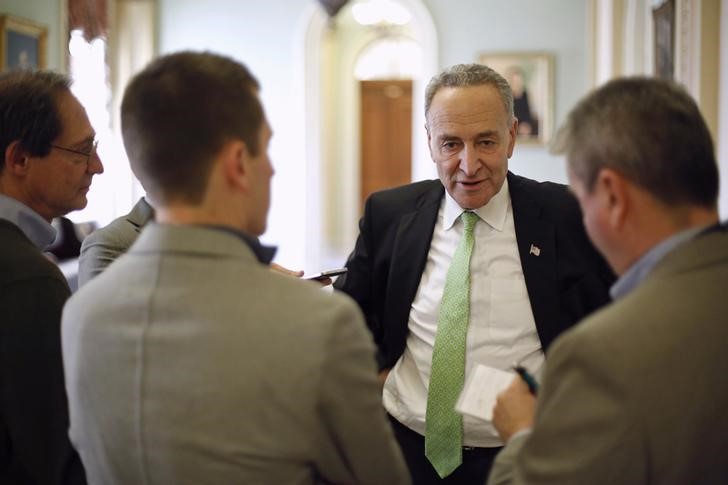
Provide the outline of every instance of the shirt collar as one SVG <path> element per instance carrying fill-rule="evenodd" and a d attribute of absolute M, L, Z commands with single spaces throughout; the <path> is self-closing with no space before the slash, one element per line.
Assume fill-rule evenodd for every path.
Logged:
<path fill-rule="evenodd" d="M 652 248 L 633 264 L 613 285 L 610 290 L 610 294 L 614 300 L 623 297 L 635 289 L 647 276 L 657 264 L 661 260 L 670 252 L 691 239 L 706 228 L 700 227 L 682 231 L 662 241 Z"/>
<path fill-rule="evenodd" d="M 479 217 L 493 228 L 501 232 L 505 225 L 509 201 L 510 201 L 508 182 L 506 178 L 499 192 L 494 195 L 487 204 L 479 208 L 473 210 Z M 445 230 L 449 230 L 458 218 L 465 210 L 459 206 L 446 190 L 445 192 L 444 225 Z"/>
<path fill-rule="evenodd" d="M 21 230 L 32 243 L 42 251 L 56 239 L 56 229 L 38 214 L 27 206 L 13 198 L 0 194 L 0 218 L 7 220 L 18 226 Z"/>
<path fill-rule="evenodd" d="M 260 263 L 267 265 L 269 265 L 273 259 L 277 250 L 277 247 L 263 245 L 258 238 L 241 231 L 232 228 L 228 226 L 216 225 L 203 225 L 203 227 L 207 227 L 211 229 L 217 230 L 231 234 L 239 238 L 247 245 L 248 245 Z"/>

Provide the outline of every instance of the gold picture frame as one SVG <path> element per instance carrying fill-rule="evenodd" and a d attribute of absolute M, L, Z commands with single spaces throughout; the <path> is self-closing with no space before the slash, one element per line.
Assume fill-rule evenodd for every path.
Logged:
<path fill-rule="evenodd" d="M 41 24 L 28 20 L 8 15 L 0 15 L 0 71 L 5 71 L 11 69 L 26 68 L 31 69 L 47 67 L 47 44 L 48 28 Z"/>
<path fill-rule="evenodd" d="M 537 144 L 545 144 L 550 140 L 553 130 L 554 95 L 553 70 L 553 56 L 549 54 L 536 52 L 502 52 L 498 53 L 483 53 L 479 55 L 478 62 L 490 67 L 502 75 L 511 85 L 514 96 L 514 112 L 519 121 L 518 141 Z"/>

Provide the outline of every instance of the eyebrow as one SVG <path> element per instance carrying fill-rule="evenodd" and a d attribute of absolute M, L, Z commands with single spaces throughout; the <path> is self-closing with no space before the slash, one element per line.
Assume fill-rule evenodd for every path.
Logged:
<path fill-rule="evenodd" d="M 475 135 L 475 139 L 490 137 L 499 137 L 499 132 L 496 130 L 486 130 L 488 131 L 481 132 Z M 461 138 L 457 136 L 447 134 L 443 134 L 438 137 L 438 142 L 442 142 L 452 140 L 461 140 Z"/>
<path fill-rule="evenodd" d="M 96 140 L 96 133 L 93 133 L 82 140 L 76 143 L 71 144 L 71 147 L 77 148 L 80 147 L 84 147 L 84 146 L 93 144 Z"/>

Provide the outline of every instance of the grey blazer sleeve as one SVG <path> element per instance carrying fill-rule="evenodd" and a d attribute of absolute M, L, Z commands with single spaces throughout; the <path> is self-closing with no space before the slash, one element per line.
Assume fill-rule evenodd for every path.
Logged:
<path fill-rule="evenodd" d="M 136 240 L 141 230 L 154 216 L 154 210 L 143 196 L 135 205 L 129 213 L 114 220 L 108 225 L 93 232 L 83 241 L 80 252 L 78 282 L 80 287 L 100 273 L 117 258 L 126 252 Z"/>
<path fill-rule="evenodd" d="M 508 485 L 513 483 L 513 470 L 515 458 L 522 448 L 530 433 L 526 434 L 522 434 L 512 438 L 497 456 L 491 469 L 490 475 L 486 485 Z"/>
<path fill-rule="evenodd" d="M 582 485 L 587 484 L 638 484 L 647 482 L 645 469 L 647 460 L 639 422 L 639 415 L 629 397 L 635 382 L 618 349 L 608 345 L 596 335 L 577 328 L 555 342 L 547 366 L 532 433 L 508 443 L 495 462 L 487 485 L 522 484 Z"/>
<path fill-rule="evenodd" d="M 337 483 L 352 483 L 378 485 L 383 484 L 394 485 L 410 483 L 410 478 L 398 445 L 394 437 L 381 403 L 381 389 L 377 381 L 373 342 L 360 313 L 352 301 L 342 298 L 337 300 L 343 303 L 335 315 L 336 320 L 323 363 L 319 392 L 321 413 L 324 423 L 324 432 L 321 461 L 317 466 L 327 480 Z"/>
<path fill-rule="evenodd" d="M 128 247 L 116 241 L 111 241 L 105 238 L 105 234 L 97 230 L 84 239 L 80 250 L 78 282 L 80 287 L 100 273 L 119 256 L 125 252 Z"/>

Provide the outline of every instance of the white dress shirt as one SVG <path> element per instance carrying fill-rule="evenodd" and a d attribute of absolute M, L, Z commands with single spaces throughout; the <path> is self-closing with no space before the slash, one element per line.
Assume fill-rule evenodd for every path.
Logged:
<path fill-rule="evenodd" d="M 480 218 L 474 229 L 475 242 L 470 263 L 471 286 L 470 297 L 470 319 L 467 336 L 466 361 L 466 380 L 473 365 L 477 363 L 509 371 L 515 363 L 520 363 L 534 373 L 540 372 L 544 358 L 528 296 L 518 250 L 507 179 L 501 189 L 487 205 L 474 211 Z M 439 210 L 425 267 L 410 312 L 408 326 L 409 331 L 405 351 L 391 371 L 384 385 L 383 402 L 388 412 L 406 426 L 423 435 L 425 431 L 425 417 L 433 348 L 437 329 L 437 321 L 446 277 L 453 256 L 463 234 L 463 224 L 459 218 L 463 210 L 446 191 Z M 464 446 L 491 447 L 503 445 L 491 423 L 464 416 Z"/>

